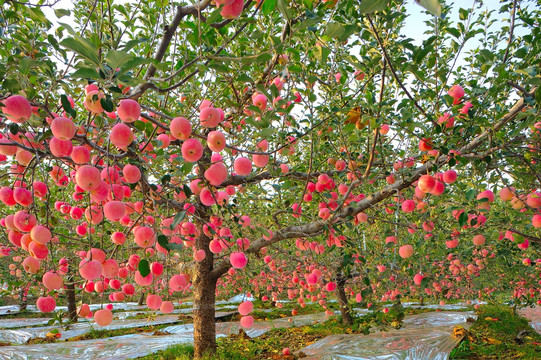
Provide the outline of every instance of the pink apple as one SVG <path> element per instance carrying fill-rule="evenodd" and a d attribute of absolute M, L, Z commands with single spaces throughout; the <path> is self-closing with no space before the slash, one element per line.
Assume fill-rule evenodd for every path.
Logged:
<path fill-rule="evenodd" d="M 89 191 L 96 190 L 99 186 L 101 182 L 101 175 L 99 171 L 96 167 L 88 165 L 82 165 L 77 171 L 75 176 L 75 180 L 76 184 L 84 190 Z"/>
<path fill-rule="evenodd" d="M 111 324 L 113 317 L 112 311 L 107 309 L 102 309 L 104 310 L 99 310 L 95 312 L 94 317 L 94 321 L 95 321 L 97 325 L 102 326 L 102 327 Z"/>
<path fill-rule="evenodd" d="M 134 136 L 130 127 L 123 123 L 118 123 L 111 129 L 109 137 L 112 144 L 121 149 L 125 150 L 134 140 Z"/>
<path fill-rule="evenodd" d="M 56 307 L 56 302 L 54 298 L 50 296 L 46 296 L 48 297 L 39 297 L 36 303 L 36 306 L 41 312 L 46 313 L 53 312 Z"/>
<path fill-rule="evenodd" d="M 242 176 L 246 176 L 250 174 L 252 169 L 252 164 L 251 160 L 245 157 L 240 157 L 235 160 L 234 165 L 234 169 L 237 174 Z"/>
<path fill-rule="evenodd" d="M 221 162 L 220 162 L 212 164 L 205 172 L 204 175 L 205 179 L 207 179 L 211 185 L 216 186 L 218 186 L 222 184 L 226 179 L 228 174 L 227 173 L 227 169 L 223 163 Z"/>
<path fill-rule="evenodd" d="M 51 126 L 52 135 L 60 140 L 71 140 L 75 134 L 76 129 L 73 121 L 67 118 L 61 117 L 57 117 L 52 121 Z"/>
<path fill-rule="evenodd" d="M 205 127 L 210 128 L 215 128 L 221 121 L 221 115 L 219 111 L 215 108 L 209 107 L 204 107 L 200 112 L 200 124 Z"/>
<path fill-rule="evenodd" d="M 170 127 L 170 131 L 172 136 L 177 139 L 182 140 L 186 140 L 190 137 L 192 129 L 191 124 L 186 118 L 181 117 L 177 117 L 171 120 Z"/>
<path fill-rule="evenodd" d="M 12 95 L 3 101 L 3 107 L 0 107 L 0 109 L 9 120 L 16 123 L 23 123 L 29 119 L 32 114 L 32 110 L 31 105 L 26 98 L 20 95 Z"/>
<path fill-rule="evenodd" d="M 203 153 L 203 147 L 198 139 L 191 138 L 183 142 L 181 149 L 182 155 L 185 161 L 190 162 L 196 162 L 202 157 Z"/>
<path fill-rule="evenodd" d="M 121 100 L 117 109 L 117 113 L 120 119 L 124 122 L 133 122 L 139 119 L 141 112 L 141 108 L 137 101 L 130 99 Z"/>
<path fill-rule="evenodd" d="M 399 255 L 403 258 L 408 258 L 412 256 L 414 252 L 413 248 L 411 245 L 407 244 L 408 245 L 404 245 L 399 248 Z"/>
<path fill-rule="evenodd" d="M 215 152 L 219 152 L 223 150 L 225 148 L 226 144 L 225 135 L 220 131 L 215 130 L 217 131 L 210 131 L 207 137 L 207 142 L 208 146 L 211 150 Z"/>

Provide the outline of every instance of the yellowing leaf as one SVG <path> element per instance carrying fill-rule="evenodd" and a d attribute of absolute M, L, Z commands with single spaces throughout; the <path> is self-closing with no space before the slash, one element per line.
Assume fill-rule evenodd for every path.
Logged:
<path fill-rule="evenodd" d="M 498 345 L 502 343 L 503 342 L 496 339 L 491 338 L 487 338 L 488 339 L 486 341 L 490 344 L 494 345 Z"/>
<path fill-rule="evenodd" d="M 348 124 L 355 124 L 359 121 L 361 114 L 361 108 L 359 107 L 354 107 L 347 114 L 345 123 Z"/>

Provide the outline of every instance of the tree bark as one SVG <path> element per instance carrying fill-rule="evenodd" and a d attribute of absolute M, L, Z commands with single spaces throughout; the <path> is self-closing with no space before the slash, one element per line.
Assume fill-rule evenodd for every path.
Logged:
<path fill-rule="evenodd" d="M 196 238 L 195 245 L 197 249 L 203 249 L 205 252 L 205 258 L 199 262 L 195 262 L 193 269 L 192 278 L 194 301 L 193 323 L 194 325 L 194 359 L 200 359 L 205 355 L 211 355 L 216 353 L 215 303 L 216 287 L 218 277 L 212 275 L 214 259 L 214 255 L 209 248 L 210 238 L 203 233 L 202 228 L 204 221 L 210 217 L 202 206 L 199 210 L 199 219 L 195 224 L 201 230 L 200 235 Z"/>
<path fill-rule="evenodd" d="M 75 284 L 73 283 L 68 283 L 66 286 L 67 293 L 68 307 L 68 313 L 69 321 L 73 323 L 77 322 L 78 320 L 77 309 L 75 291 Z"/>
<path fill-rule="evenodd" d="M 210 271 L 206 271 L 202 269 L 198 269 L 194 273 L 196 279 L 193 284 L 194 286 L 194 311 L 193 315 L 194 333 L 194 359 L 200 359 L 205 355 L 210 355 L 216 353 L 215 304 L 216 280 L 209 276 Z"/>
<path fill-rule="evenodd" d="M 145 294 L 146 293 L 142 292 L 141 293 L 140 297 L 138 301 L 138 306 L 142 306 L 144 304 Z"/>
<path fill-rule="evenodd" d="M 27 304 L 28 300 L 27 296 L 28 288 L 27 286 L 23 286 L 20 290 L 19 305 L 19 311 L 22 312 L 26 310 L 27 308 Z"/>
<path fill-rule="evenodd" d="M 345 325 L 352 325 L 353 321 L 349 307 L 347 302 L 347 298 L 344 287 L 345 287 L 346 279 L 340 276 L 337 281 L 336 295 L 337 295 L 339 305 L 343 323 Z"/>

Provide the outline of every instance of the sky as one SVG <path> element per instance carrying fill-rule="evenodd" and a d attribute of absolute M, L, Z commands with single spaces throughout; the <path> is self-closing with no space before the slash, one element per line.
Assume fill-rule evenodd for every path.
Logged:
<path fill-rule="evenodd" d="M 405 22 L 403 33 L 407 36 L 413 39 L 415 44 L 420 45 L 429 35 L 423 33 L 429 28 L 424 23 L 434 16 L 427 13 L 424 8 L 419 5 L 413 0 L 408 0 L 406 4 L 406 8 L 408 16 Z M 448 2 L 451 6 L 451 12 L 449 16 L 454 23 L 459 20 L 458 14 L 460 8 L 468 9 L 468 11 L 474 7 L 476 15 L 486 10 L 490 11 L 493 10 L 496 18 L 507 23 L 509 20 L 509 13 L 499 14 L 499 10 L 502 4 L 499 0 L 457 0 Z M 42 8 L 44 12 L 49 19 L 56 19 L 53 9 L 73 9 L 73 4 L 71 0 L 61 0 L 52 8 L 46 7 Z M 462 57 L 470 50 L 474 48 L 476 42 L 470 40 L 463 49 Z M 70 25 L 75 25 L 73 21 L 68 17 L 63 17 L 60 21 L 67 23 Z M 120 3 L 135 2 L 135 0 L 112 0 L 116 3 Z M 517 34 L 523 34 L 525 30 L 517 27 L 515 30 Z M 497 22 L 494 26 L 501 26 Z"/>
<path fill-rule="evenodd" d="M 432 16 L 424 11 L 424 8 L 417 4 L 416 4 L 414 0 L 408 0 L 406 8 L 409 16 L 406 21 L 406 25 L 404 31 L 410 37 L 421 43 L 423 39 L 427 37 L 424 33 L 427 28 L 424 22 L 430 19 Z M 502 5 L 499 0 L 486 0 L 482 1 L 476 0 L 457 0 L 453 1 L 448 1 L 452 8 L 450 18 L 454 21 L 458 20 L 458 8 L 471 9 L 474 3 L 476 3 L 477 13 L 481 10 L 496 10 L 496 14 Z M 72 9 L 73 5 L 71 0 L 61 0 L 52 8 L 57 9 Z M 55 17 L 53 9 L 46 7 L 42 9 L 49 19 L 54 19 Z M 122 3 L 135 2 L 134 0 L 112 0 L 116 3 Z M 503 20 L 507 20 L 509 18 L 509 14 L 501 14 L 497 17 Z M 65 21 L 69 18 L 65 17 L 61 21 Z"/>

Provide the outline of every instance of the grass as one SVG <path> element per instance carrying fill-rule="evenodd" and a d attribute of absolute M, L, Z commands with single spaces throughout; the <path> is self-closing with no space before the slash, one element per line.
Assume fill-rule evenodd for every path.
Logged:
<path fill-rule="evenodd" d="M 513 312 L 513 309 L 500 305 L 487 305 L 481 307 L 477 310 L 478 320 L 476 320 L 463 341 L 452 351 L 450 359 L 455 360 L 485 360 L 508 359 L 541 359 L 541 335 L 538 334 L 531 328 L 526 319 Z"/>
<path fill-rule="evenodd" d="M 138 358 L 138 360 L 182 360 L 193 359 L 193 354 L 194 352 L 192 344 L 179 344 L 177 345 L 171 346 L 164 350 L 154 353 L 148 355 L 143 357 Z"/>
<path fill-rule="evenodd" d="M 315 304 L 308 304 L 303 308 L 299 306 L 291 306 L 279 308 L 277 307 L 271 308 L 272 311 L 269 312 L 258 310 L 262 308 L 256 308 L 254 305 L 255 310 L 249 314 L 256 320 L 270 320 L 287 317 L 291 317 L 293 309 L 297 310 L 297 315 L 301 315 L 322 312 L 322 306 Z M 328 307 L 332 309 L 332 306 Z"/>

